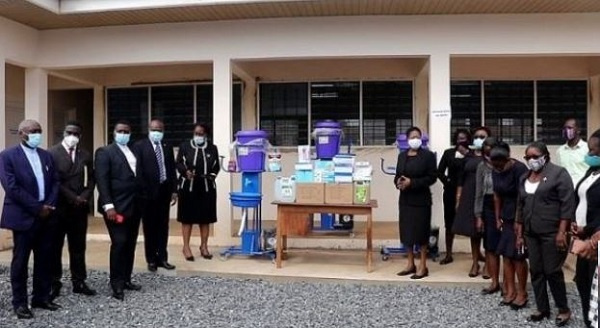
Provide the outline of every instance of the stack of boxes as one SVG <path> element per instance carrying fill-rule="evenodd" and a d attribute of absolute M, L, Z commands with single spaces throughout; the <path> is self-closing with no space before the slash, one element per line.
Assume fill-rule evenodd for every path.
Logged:
<path fill-rule="evenodd" d="M 364 204 L 370 202 L 370 184 L 372 172 L 372 166 L 367 162 L 356 162 L 355 155 L 345 154 L 336 155 L 332 160 L 321 159 L 312 161 L 309 154 L 306 149 L 309 146 L 299 146 L 298 153 L 298 161 L 295 166 L 295 202 L 307 204 Z"/>

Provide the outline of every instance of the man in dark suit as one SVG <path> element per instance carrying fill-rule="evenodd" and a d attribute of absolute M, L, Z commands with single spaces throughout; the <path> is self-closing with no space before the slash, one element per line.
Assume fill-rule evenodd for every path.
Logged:
<path fill-rule="evenodd" d="M 97 186 L 99 192 L 98 209 L 103 215 L 111 239 L 110 254 L 110 281 L 113 292 L 112 296 L 120 301 L 124 300 L 124 290 L 141 290 L 140 286 L 131 282 L 137 240 L 141 214 L 140 197 L 141 188 L 137 175 L 138 160 L 128 146 L 131 133 L 131 127 L 126 121 L 120 121 L 114 127 L 114 142 L 109 145 L 97 150 L 95 156 L 95 174 Z"/>
<path fill-rule="evenodd" d="M 94 190 L 93 163 L 91 154 L 87 151 L 78 146 L 82 131 L 81 125 L 76 122 L 68 122 L 64 130 L 62 141 L 49 149 L 54 159 L 55 167 L 59 174 L 60 182 L 60 189 L 56 214 L 58 221 L 58 225 L 54 242 L 51 297 L 53 299 L 60 295 L 62 271 L 62 257 L 65 235 L 68 239 L 71 277 L 74 293 L 92 296 L 96 294 L 94 290 L 88 287 L 85 281 L 87 277 L 85 259 L 89 206 L 89 202 Z"/>
<path fill-rule="evenodd" d="M 170 206 L 174 205 L 177 199 L 176 189 L 177 185 L 173 149 L 162 141 L 164 133 L 164 125 L 161 120 L 153 119 L 150 123 L 148 137 L 138 141 L 133 148 L 139 162 L 138 167 L 138 175 L 142 184 L 142 196 L 144 204 L 142 213 L 142 217 L 146 260 L 149 271 L 156 273 L 158 266 L 172 271 L 176 267 L 168 263 L 167 247 L 169 231 L 169 218 Z"/>
<path fill-rule="evenodd" d="M 52 156 L 46 151 L 38 148 L 42 139 L 42 129 L 39 123 L 33 120 L 24 120 L 19 125 L 18 132 L 21 139 L 21 144 L 7 149 L 0 153 L 0 181 L 5 191 L 4 205 L 0 224 L 1 228 L 12 230 L 14 246 L 11 267 L 12 304 L 18 319 L 30 319 L 34 316 L 28 306 L 27 282 L 28 276 L 28 262 L 32 250 L 34 254 L 33 289 L 31 304 L 32 308 L 40 308 L 53 311 L 58 310 L 60 306 L 52 302 L 49 297 L 51 280 L 49 275 L 50 267 L 49 259 L 53 234 L 56 224 L 53 212 L 57 203 L 59 184 L 57 172 L 55 171 Z"/>

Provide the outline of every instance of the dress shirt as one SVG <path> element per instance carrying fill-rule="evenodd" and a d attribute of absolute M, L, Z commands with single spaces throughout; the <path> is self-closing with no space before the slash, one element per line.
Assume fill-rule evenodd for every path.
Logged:
<path fill-rule="evenodd" d="M 580 180 L 584 177 L 589 167 L 584 161 L 584 157 L 589 151 L 587 143 L 580 139 L 578 143 L 574 147 L 570 147 L 567 143 L 559 147 L 557 151 L 558 160 L 558 164 L 566 169 L 571 177 L 573 182 L 573 185 L 576 186 Z"/>
<path fill-rule="evenodd" d="M 41 160 L 37 151 L 37 149 L 33 149 L 22 145 L 21 146 L 30 164 L 36 178 L 37 183 L 38 187 L 38 199 L 41 203 L 45 198 L 45 188 L 44 175 Z"/>

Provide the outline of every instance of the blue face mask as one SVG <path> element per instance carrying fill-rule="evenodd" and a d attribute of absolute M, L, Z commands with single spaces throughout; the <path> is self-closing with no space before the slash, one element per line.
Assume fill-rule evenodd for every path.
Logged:
<path fill-rule="evenodd" d="M 42 141 L 42 137 L 41 133 L 31 133 L 26 136 L 28 136 L 28 140 L 26 142 L 27 145 L 32 148 L 36 148 L 40 145 Z"/>
<path fill-rule="evenodd" d="M 473 140 L 473 145 L 474 149 L 478 149 L 476 150 L 482 149 L 483 145 L 485 139 L 477 138 Z"/>
<path fill-rule="evenodd" d="M 600 156 L 586 154 L 584 158 L 584 160 L 587 165 L 591 167 L 600 167 Z"/>
<path fill-rule="evenodd" d="M 205 142 L 206 141 L 204 136 L 194 136 L 193 141 L 194 141 L 196 145 L 203 145 Z"/>
<path fill-rule="evenodd" d="M 130 138 L 130 134 L 122 133 L 115 133 L 115 137 L 114 140 L 120 145 L 127 145 L 129 142 Z"/>
<path fill-rule="evenodd" d="M 161 142 L 163 138 L 164 134 L 162 131 L 150 131 L 149 133 L 149 137 L 152 142 L 154 143 Z"/>

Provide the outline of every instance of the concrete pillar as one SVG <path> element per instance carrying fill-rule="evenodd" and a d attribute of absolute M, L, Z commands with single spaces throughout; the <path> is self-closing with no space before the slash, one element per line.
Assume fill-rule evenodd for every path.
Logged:
<path fill-rule="evenodd" d="M 43 149 L 48 147 L 49 134 L 51 133 L 48 111 L 48 75 L 46 71 L 40 68 L 27 68 L 25 71 L 25 119 L 33 119 L 39 122 L 44 132 L 44 136 L 42 145 Z"/>
<path fill-rule="evenodd" d="M 6 66 L 4 58 L 0 58 L 0 127 L 2 127 L 2 131 L 7 130 L 6 121 Z M 12 234 L 7 230 L 0 230 L 0 250 L 8 249 L 12 247 Z M 6 144 L 5 135 L 4 131 L 0 134 L 0 149 L 4 149 Z M 4 189 L 0 187 L 0 204 L 3 204 L 4 196 Z"/>
<path fill-rule="evenodd" d="M 95 155 L 95 150 L 107 144 L 106 139 L 106 118 L 105 101 L 104 86 L 94 86 L 93 111 L 93 149 L 89 150 Z M 94 192 L 94 204 L 97 204 L 98 193 L 96 189 Z M 95 210 L 94 215 L 97 217 L 102 217 L 95 205 L 94 206 Z"/>
<path fill-rule="evenodd" d="M 242 129 L 247 130 L 256 129 L 258 125 L 257 122 L 258 122 L 257 117 L 258 116 L 256 103 L 257 99 L 257 83 L 253 80 L 248 81 L 244 81 L 243 97 L 242 102 Z"/>
<path fill-rule="evenodd" d="M 589 78 L 589 100 L 588 115 L 587 126 L 588 136 L 598 129 L 598 127 L 600 124 L 600 75 L 596 75 Z"/>
<path fill-rule="evenodd" d="M 414 102 L 415 108 L 413 112 L 413 125 L 418 127 L 428 132 L 429 130 L 428 124 L 429 108 L 429 62 L 425 62 L 421 68 L 415 79 L 414 86 L 414 92 L 415 100 Z"/>
<path fill-rule="evenodd" d="M 430 56 L 429 65 L 429 133 L 431 148 L 440 154 L 450 145 L 451 113 L 450 90 L 450 56 L 447 54 L 434 54 Z"/>
<path fill-rule="evenodd" d="M 216 58 L 213 63 L 213 128 L 213 142 L 218 147 L 220 154 L 227 157 L 232 134 L 232 70 L 230 58 Z M 232 212 L 229 200 L 229 194 L 231 187 L 231 175 L 222 171 L 216 180 L 217 188 L 217 209 L 219 217 L 218 221 L 214 226 L 214 244 L 223 245 L 233 242 L 232 233 Z"/>

